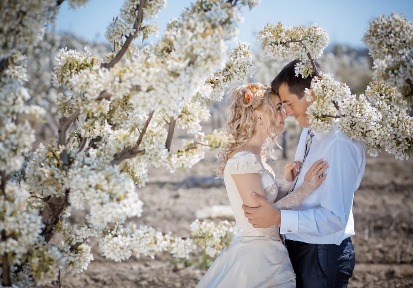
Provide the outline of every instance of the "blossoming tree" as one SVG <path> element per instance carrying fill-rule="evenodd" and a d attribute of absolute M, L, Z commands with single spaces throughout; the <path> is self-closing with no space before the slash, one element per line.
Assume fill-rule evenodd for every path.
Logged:
<path fill-rule="evenodd" d="M 140 215 L 143 209 L 136 187 L 144 186 L 148 179 L 148 165 L 163 166 L 171 170 L 190 167 L 203 157 L 204 149 L 218 141 L 216 136 L 204 135 L 200 122 L 208 117 L 208 102 L 221 99 L 225 88 L 232 81 L 243 80 L 251 74 L 252 55 L 247 44 L 240 44 L 227 54 L 227 43 L 235 38 L 237 24 L 240 19 L 240 7 L 246 5 L 252 8 L 256 1 L 198 1 L 185 10 L 178 19 L 172 20 L 159 41 L 141 48 L 131 45 L 133 39 L 146 37 L 157 30 L 152 18 L 167 4 L 162 0 L 126 0 L 118 17 L 109 25 L 106 36 L 113 47 L 112 53 L 106 56 L 92 55 L 88 50 L 80 51 L 61 50 L 57 57 L 54 72 L 54 84 L 66 88 L 58 97 L 59 115 L 58 140 L 49 144 L 42 144 L 32 154 L 28 153 L 35 138 L 28 120 L 46 114 L 40 107 L 28 105 L 30 97 L 24 84 L 27 79 L 24 52 L 38 42 L 44 24 L 52 19 L 62 1 L 40 1 L 6 1 L 2 6 L 2 32 L 0 56 L 1 88 L 0 168 L 1 186 L 0 193 L 1 240 L 0 245 L 2 285 L 15 285 L 46 284 L 56 280 L 59 273 L 84 271 L 93 257 L 87 239 L 98 236 L 103 254 L 110 259 L 123 260 L 134 254 L 152 255 L 161 251 L 169 251 L 177 257 L 184 257 L 193 249 L 194 241 L 162 234 L 149 227 L 122 226 L 127 218 Z M 192 141 L 183 142 L 180 149 L 171 150 L 175 127 L 181 128 L 194 137 Z M 75 210 L 85 210 L 83 223 L 70 223 L 68 216 Z M 81 5 L 86 1 L 68 1 L 71 6 Z M 200 229 L 193 227 L 194 234 Z"/>

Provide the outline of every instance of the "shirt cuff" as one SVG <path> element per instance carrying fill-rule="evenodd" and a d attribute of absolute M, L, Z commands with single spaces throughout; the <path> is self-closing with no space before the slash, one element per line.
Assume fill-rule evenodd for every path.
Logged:
<path fill-rule="evenodd" d="M 298 211 L 288 210 L 281 210 L 281 217 L 280 234 L 297 233 L 298 233 Z"/>

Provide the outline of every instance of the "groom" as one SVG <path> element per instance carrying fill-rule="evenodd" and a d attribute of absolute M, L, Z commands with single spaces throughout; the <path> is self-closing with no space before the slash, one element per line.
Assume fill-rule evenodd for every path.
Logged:
<path fill-rule="evenodd" d="M 305 99 L 304 94 L 305 88 L 310 88 L 312 77 L 304 79 L 300 76 L 295 76 L 294 67 L 300 60 L 294 60 L 285 66 L 271 83 L 273 92 L 279 95 L 286 109 L 287 115 L 292 115 L 299 123 L 304 128 L 300 138 L 296 153 L 295 161 L 301 161 L 302 165 L 294 186 L 296 190 L 303 182 L 304 176 L 313 163 L 319 159 L 323 159 L 328 162 L 329 166 L 327 178 L 321 186 L 314 192 L 295 210 L 277 210 L 265 199 L 254 192 L 253 195 L 261 205 L 256 208 L 242 206 L 246 216 L 254 227 L 266 228 L 275 225 L 280 226 L 280 233 L 285 235 L 285 242 L 297 279 L 297 287 L 347 287 L 349 279 L 352 275 L 355 264 L 355 256 L 351 238 L 355 234 L 352 207 L 354 195 L 361 182 L 365 168 L 365 159 L 364 148 L 362 144 L 351 139 L 336 128 L 324 134 L 310 131 L 307 113 L 307 108 L 312 104 Z"/>

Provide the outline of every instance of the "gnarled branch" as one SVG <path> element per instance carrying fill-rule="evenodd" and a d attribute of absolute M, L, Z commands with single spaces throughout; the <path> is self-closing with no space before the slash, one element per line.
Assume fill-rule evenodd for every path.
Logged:
<path fill-rule="evenodd" d="M 69 190 L 67 189 L 64 196 L 60 197 L 54 196 L 49 197 L 46 201 L 45 206 L 41 213 L 42 217 L 42 221 L 45 226 L 41 233 L 45 237 L 46 242 L 50 241 L 54 234 L 54 228 L 60 218 L 60 216 L 64 209 L 69 205 L 68 198 Z M 63 117 L 59 119 L 58 140 L 58 145 L 66 146 L 66 135 L 67 131 L 71 125 L 76 119 L 80 114 L 80 109 L 78 109 L 68 117 Z M 69 160 L 66 148 L 60 153 L 60 159 L 63 164 L 63 169 L 67 169 L 69 165 Z"/>
<path fill-rule="evenodd" d="M 116 166 L 114 165 L 118 165 L 124 160 L 132 158 L 140 154 L 142 154 L 146 151 L 143 149 L 139 149 L 139 147 L 148 128 L 150 122 L 155 111 L 151 111 L 149 115 L 142 130 L 138 139 L 135 146 L 133 147 L 127 147 L 119 153 L 114 154 L 114 158 L 111 162 L 111 165 Z"/>
<path fill-rule="evenodd" d="M 49 198 L 46 202 L 45 206 L 41 214 L 42 216 L 42 220 L 45 226 L 41 233 L 44 237 L 46 242 L 50 241 L 54 234 L 54 228 L 57 223 L 60 219 L 60 216 L 64 209 L 69 205 L 68 198 L 69 190 L 66 190 L 65 196 L 59 197 L 53 196 Z"/>

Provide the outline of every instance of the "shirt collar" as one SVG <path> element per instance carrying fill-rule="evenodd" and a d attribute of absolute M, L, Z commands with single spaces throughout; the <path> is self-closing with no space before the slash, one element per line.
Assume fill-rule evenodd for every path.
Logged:
<path fill-rule="evenodd" d="M 335 130 L 337 130 L 337 127 L 334 125 L 332 129 L 331 129 L 326 132 L 322 132 L 314 131 L 312 129 L 312 133 L 313 133 L 315 138 L 318 140 L 320 140 L 328 136 L 329 134 L 334 133 Z"/>

